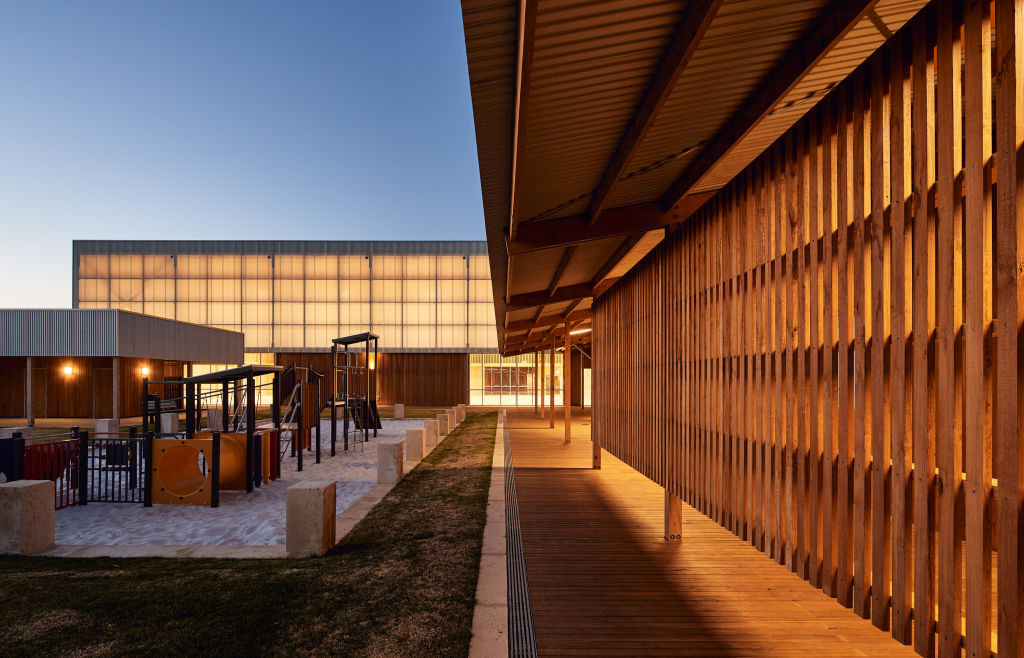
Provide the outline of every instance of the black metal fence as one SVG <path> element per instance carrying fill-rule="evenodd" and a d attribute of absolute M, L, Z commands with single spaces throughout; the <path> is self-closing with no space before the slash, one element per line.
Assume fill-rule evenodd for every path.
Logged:
<path fill-rule="evenodd" d="M 150 485 L 153 433 L 148 433 L 142 437 L 135 436 L 134 427 L 128 437 L 121 437 L 91 438 L 87 432 L 80 432 L 78 454 L 78 504 L 84 505 L 90 502 L 121 503 L 142 503 L 146 506 L 152 506 Z"/>
<path fill-rule="evenodd" d="M 525 557 L 523 548 L 513 465 L 507 419 L 502 411 L 499 424 L 504 442 L 505 476 L 506 538 L 508 602 L 508 647 L 510 656 L 530 658 L 538 656 Z"/>

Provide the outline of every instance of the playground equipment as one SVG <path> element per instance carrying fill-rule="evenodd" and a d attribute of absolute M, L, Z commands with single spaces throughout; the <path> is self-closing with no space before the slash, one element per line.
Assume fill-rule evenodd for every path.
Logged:
<path fill-rule="evenodd" d="M 174 383 L 184 386 L 185 433 L 153 433 L 150 464 L 152 502 L 219 506 L 219 491 L 224 490 L 244 490 L 248 492 L 277 477 L 280 472 L 282 426 L 280 408 L 280 376 L 284 369 L 278 366 L 249 365 L 191 377 Z M 162 382 L 152 382 L 143 379 L 143 432 L 149 435 L 149 424 L 171 401 L 159 399 L 149 393 L 149 385 Z M 270 425 L 257 426 L 256 416 L 257 389 L 269 387 L 272 394 Z M 219 431 L 211 431 L 210 413 L 213 403 L 219 404 L 220 422 L 215 425 Z M 257 385 L 256 379 L 271 376 L 271 381 Z M 202 431 L 203 415 L 207 416 L 207 431 Z"/>
<path fill-rule="evenodd" d="M 334 455 L 337 435 L 337 409 L 340 405 L 344 411 L 343 431 L 344 449 L 349 450 L 349 419 L 351 415 L 356 431 L 363 430 L 363 443 L 369 442 L 369 429 L 373 429 L 374 438 L 382 427 L 377 407 L 377 380 L 375 371 L 378 353 L 378 336 L 368 332 L 355 335 L 333 339 L 331 351 L 332 372 L 331 383 L 331 454 Z M 351 377 L 363 372 L 365 379 L 365 394 L 357 393 L 351 385 Z M 364 366 L 358 366 L 358 351 L 351 351 L 351 346 L 363 344 Z M 338 394 L 339 370 L 341 374 L 341 395 Z M 344 351 L 339 352 L 339 345 L 344 346 Z M 343 358 L 343 363 L 339 365 L 339 357 Z"/>

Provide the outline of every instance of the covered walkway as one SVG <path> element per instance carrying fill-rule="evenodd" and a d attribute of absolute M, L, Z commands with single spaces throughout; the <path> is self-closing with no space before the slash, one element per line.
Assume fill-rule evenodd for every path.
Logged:
<path fill-rule="evenodd" d="M 663 540 L 664 490 L 605 451 L 601 470 L 591 470 L 590 418 L 575 420 L 572 445 L 563 445 L 564 429 L 560 421 L 550 430 L 547 422 L 526 411 L 510 413 L 511 444 L 537 640 L 541 655 L 797 655 L 913 655 L 913 651 L 858 616 L 692 508 L 683 504 L 683 542 L 674 543 Z"/>

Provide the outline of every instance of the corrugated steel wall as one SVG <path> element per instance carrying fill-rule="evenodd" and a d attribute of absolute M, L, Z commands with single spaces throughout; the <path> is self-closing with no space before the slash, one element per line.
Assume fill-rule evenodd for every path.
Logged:
<path fill-rule="evenodd" d="M 242 333 L 148 316 L 124 311 L 117 311 L 117 351 L 119 356 L 126 356 L 206 363 L 244 363 L 244 337 Z"/>
<path fill-rule="evenodd" d="M 32 310 L 0 310 L 0 356 L 114 356 L 117 350 L 117 329 L 116 310 L 76 310 L 72 309 Z"/>
<path fill-rule="evenodd" d="M 1024 5 L 1019 0 L 967 3 L 944 0 L 922 13 L 594 305 L 594 435 L 601 445 L 739 536 L 923 655 L 1024 655 L 1024 487 L 1023 305 L 1024 173 L 1020 158 L 1024 136 Z"/>
<path fill-rule="evenodd" d="M 243 335 L 239 333 L 111 309 L 2 309 L 0 313 L 0 356 L 117 356 L 214 363 L 242 363 L 244 359 Z"/>

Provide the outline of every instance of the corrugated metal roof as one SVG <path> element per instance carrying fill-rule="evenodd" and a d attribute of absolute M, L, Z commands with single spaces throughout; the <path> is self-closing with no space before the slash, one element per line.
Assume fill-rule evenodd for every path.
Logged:
<path fill-rule="evenodd" d="M 0 356 L 111 356 L 149 358 L 204 363 L 242 363 L 244 359 L 244 337 L 242 333 L 112 309 L 0 309 Z"/>
<path fill-rule="evenodd" d="M 385 254 L 471 255 L 487 253 L 487 243 L 483 241 L 306 241 L 283 240 L 253 241 L 179 240 L 74 240 L 73 251 L 75 257 L 81 254 L 191 254 L 292 255 L 315 254 L 362 255 Z"/>
<path fill-rule="evenodd" d="M 544 0 L 538 3 L 523 134 L 524 146 L 516 186 L 519 222 L 528 222 L 581 214 L 599 183 L 685 15 L 688 3 L 682 0 L 604 1 Z M 707 30 L 606 200 L 604 209 L 663 201 L 669 190 L 736 121 L 788 60 L 801 61 L 803 43 L 833 15 L 854 15 L 842 0 L 723 0 Z M 514 0 L 463 0 L 463 12 L 499 338 L 503 345 L 504 295 L 546 291 L 562 259 L 563 247 L 518 255 L 509 265 L 505 239 L 509 223 L 513 133 L 515 118 L 519 3 Z M 820 99 L 819 92 L 848 74 L 887 38 L 879 22 L 894 32 L 926 4 L 923 0 L 879 0 L 872 15 L 841 35 L 838 45 L 817 61 L 781 97 L 769 96 L 774 111 L 755 123 L 699 180 L 690 193 L 720 189 Z M 623 240 L 580 242 L 560 282 L 564 286 L 588 282 Z M 533 318 L 536 310 L 514 311 L 514 319 Z M 568 304 L 545 304 L 545 316 Z"/>
<path fill-rule="evenodd" d="M 517 49 L 518 2 L 514 0 L 462 0 L 464 30 L 468 59 L 468 71 L 471 86 L 483 202 L 499 344 L 503 341 L 504 302 L 507 282 L 507 259 L 503 229 L 509 220 L 513 122 Z"/>

